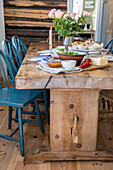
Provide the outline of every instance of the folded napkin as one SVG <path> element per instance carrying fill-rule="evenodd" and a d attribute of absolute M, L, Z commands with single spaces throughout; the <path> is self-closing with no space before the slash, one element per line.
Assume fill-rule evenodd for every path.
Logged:
<path fill-rule="evenodd" d="M 72 70 L 67 70 L 61 67 L 62 68 L 53 68 L 49 67 L 46 63 L 38 63 L 40 64 L 35 67 L 37 68 L 44 71 L 54 74 L 63 73 L 71 73 L 80 72 L 83 70 L 80 68 L 76 67 Z"/>

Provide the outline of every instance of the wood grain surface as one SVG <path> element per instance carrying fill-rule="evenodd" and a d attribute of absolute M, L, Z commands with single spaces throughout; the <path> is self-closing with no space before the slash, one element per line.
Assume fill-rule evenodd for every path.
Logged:
<path fill-rule="evenodd" d="M 36 69 L 37 62 L 28 62 L 27 58 L 29 57 L 38 56 L 37 50 L 42 50 L 49 49 L 48 44 L 47 42 L 41 42 L 39 43 L 33 44 L 33 42 L 30 46 L 27 54 L 20 68 L 16 77 L 16 86 L 18 89 L 21 88 L 25 89 L 36 88 L 44 88 L 48 81 L 48 84 L 46 88 L 80 88 L 99 89 L 113 89 L 113 62 L 109 62 L 110 67 L 89 71 L 84 71 L 79 73 L 63 74 L 56 74 L 58 75 L 48 73 L 41 70 Z M 53 47 L 55 47 L 58 45 L 62 45 L 62 42 L 55 42 L 54 44 L 53 42 Z M 49 81 L 50 77 L 52 79 Z"/>
<path fill-rule="evenodd" d="M 20 156 L 19 145 L 15 142 L 7 141 L 1 138 L 0 141 L 0 169 L 3 170 L 55 170 L 84 170 L 112 170 L 113 168 L 113 162 L 111 161 L 94 161 L 96 160 L 90 161 L 50 161 L 43 163 L 38 163 L 37 165 L 37 160 L 35 156 L 33 161 L 29 156 L 26 162 L 30 164 L 24 164 L 24 158 Z M 35 150 L 36 151 L 38 146 L 43 145 L 48 145 L 48 126 L 46 122 L 47 121 L 43 119 L 44 126 L 45 132 L 44 136 L 40 134 L 40 129 L 39 125 L 32 124 L 28 123 L 24 124 L 24 130 L 25 150 L 25 156 Z M 102 118 L 104 118 L 105 112 L 104 110 L 102 110 L 101 115 L 101 121 L 99 121 L 98 134 L 98 144 L 99 146 L 107 148 L 108 147 L 112 149 L 113 147 L 113 122 L 111 121 L 102 121 Z M 8 114 L 8 108 L 3 106 L 0 106 L 0 111 L 1 115 L 0 120 L 0 131 L 6 133 L 13 130 L 15 127 L 17 123 L 13 123 L 12 130 L 8 130 L 7 128 Z M 41 159 L 44 157 L 45 159 L 45 157 L 49 159 L 50 153 L 46 154 L 42 153 L 43 155 Z M 101 156 L 106 157 L 106 152 L 103 153 L 98 151 L 101 154 L 97 157 Z M 61 160 L 62 151 L 61 154 L 57 153 L 57 158 Z M 87 156 L 94 156 L 94 152 L 90 152 Z M 52 153 L 52 158 L 54 159 L 56 153 Z M 25 108 L 26 111 L 31 108 L 32 109 L 31 105 L 27 108 Z M 106 109 L 106 115 L 109 118 L 109 114 Z M 69 153 L 65 153 L 66 156 L 67 154 L 67 158 L 69 157 Z M 44 107 L 40 107 L 42 113 Z M 13 110 L 13 114 L 15 117 L 15 111 L 17 110 Z M 76 155 L 80 156 L 80 152 L 79 154 L 78 151 Z M 111 155 L 111 159 L 113 157 L 110 153 L 109 156 Z M 16 138 L 19 134 L 17 133 Z M 31 163 L 34 161 L 36 163 Z M 71 153 L 72 157 L 73 153 Z M 64 152 L 63 155 L 64 157 Z"/>
<path fill-rule="evenodd" d="M 75 89 L 51 89 L 51 98 L 50 102 L 51 106 L 50 109 L 50 144 L 51 150 L 56 151 L 85 151 L 95 151 L 96 147 L 97 137 L 98 114 L 98 108 L 99 90 Z M 72 133 L 74 126 L 74 116 L 76 115 L 78 119 L 77 124 L 78 138 L 78 142 L 76 143 L 73 142 L 73 138 Z"/>

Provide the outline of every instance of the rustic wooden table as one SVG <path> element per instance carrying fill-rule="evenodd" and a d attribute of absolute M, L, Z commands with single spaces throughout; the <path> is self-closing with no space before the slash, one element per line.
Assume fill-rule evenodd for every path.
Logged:
<path fill-rule="evenodd" d="M 109 154 L 104 151 L 97 151 L 96 148 L 97 137 L 98 117 L 98 104 L 99 94 L 100 90 L 105 89 L 113 89 L 113 63 L 110 63 L 110 67 L 105 68 L 91 71 L 84 71 L 79 73 L 65 74 L 60 74 L 56 75 L 45 72 L 41 70 L 36 69 L 37 63 L 28 61 L 27 58 L 33 56 L 37 56 L 37 50 L 41 50 L 48 49 L 48 43 L 41 42 L 43 43 L 30 44 L 28 51 L 24 60 L 16 77 L 16 89 L 41 89 L 45 88 L 50 89 L 50 149 L 45 150 L 41 149 L 42 151 L 38 153 L 40 154 L 27 156 L 25 159 L 25 163 L 36 163 L 41 161 L 58 160 L 113 160 L 113 155 L 109 153 Z M 52 44 L 54 47 L 58 45 L 57 43 Z"/>

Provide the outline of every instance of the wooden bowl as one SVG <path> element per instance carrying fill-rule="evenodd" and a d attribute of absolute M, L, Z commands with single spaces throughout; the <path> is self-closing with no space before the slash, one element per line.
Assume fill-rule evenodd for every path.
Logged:
<path fill-rule="evenodd" d="M 80 55 L 71 55 L 65 54 L 57 53 L 59 56 L 60 60 L 76 60 L 77 62 L 76 66 L 77 64 L 77 66 L 80 65 L 81 62 L 83 58 L 86 54 L 87 53 L 80 53 Z"/>

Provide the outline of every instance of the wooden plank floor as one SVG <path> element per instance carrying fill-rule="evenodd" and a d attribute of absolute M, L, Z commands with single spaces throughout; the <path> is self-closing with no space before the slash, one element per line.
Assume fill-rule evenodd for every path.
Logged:
<path fill-rule="evenodd" d="M 53 162 L 48 162 L 41 164 L 29 164 L 25 165 L 23 164 L 23 160 L 24 158 L 20 156 L 19 145 L 18 143 L 10 141 L 5 140 L 1 138 L 0 139 L 0 170 L 112 170 L 113 168 L 113 163 L 111 162 L 91 161 L 73 161 Z M 25 154 L 30 154 L 30 150 L 36 150 L 36 152 L 39 152 L 35 149 L 41 144 L 42 145 L 47 145 L 48 143 L 48 136 L 49 126 L 47 125 L 45 117 L 43 117 L 43 118 L 45 133 L 43 136 L 40 131 L 39 125 L 31 124 L 25 124 L 24 127 L 25 150 Z M 103 147 L 103 142 L 105 146 L 106 147 L 113 148 L 113 121 L 107 121 L 106 119 L 102 120 L 102 116 L 103 115 L 105 115 L 103 117 L 106 117 L 106 114 L 102 114 L 100 116 L 101 118 L 99 122 L 99 124 L 98 145 L 102 145 L 102 149 Z M 7 128 L 8 112 L 8 108 L 3 106 L 0 106 L 0 132 L 9 134 L 11 130 L 8 130 Z M 13 123 L 12 129 L 17 126 L 17 123 Z M 29 107 L 24 109 L 32 109 L 31 105 Z M 43 106 L 41 106 L 41 110 L 43 111 Z M 36 117 L 32 116 L 32 120 Z M 18 137 L 18 133 L 14 136 Z M 112 116 L 111 112 L 109 115 Z M 14 111 L 15 113 L 15 108 Z"/>

